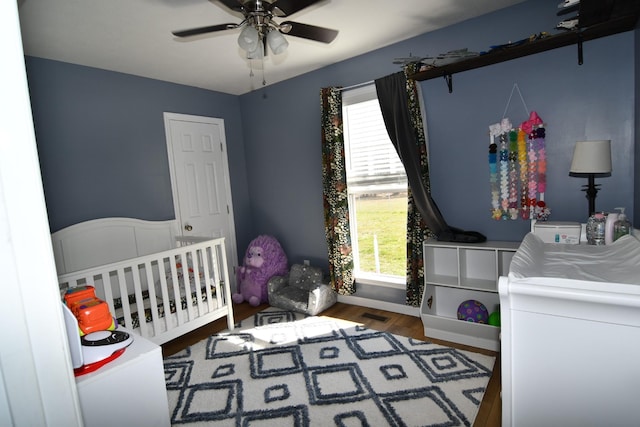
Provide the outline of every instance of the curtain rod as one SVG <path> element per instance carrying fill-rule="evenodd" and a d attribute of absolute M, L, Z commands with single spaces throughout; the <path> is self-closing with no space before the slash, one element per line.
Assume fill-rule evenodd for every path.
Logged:
<path fill-rule="evenodd" d="M 370 81 L 369 81 L 352 85 L 344 87 L 338 89 L 336 90 L 342 91 L 354 89 L 372 84 L 376 81 L 372 80 Z"/>

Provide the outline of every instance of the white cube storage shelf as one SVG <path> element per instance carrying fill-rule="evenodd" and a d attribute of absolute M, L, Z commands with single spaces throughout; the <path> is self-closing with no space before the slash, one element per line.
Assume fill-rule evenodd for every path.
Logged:
<path fill-rule="evenodd" d="M 508 274 L 510 262 L 520 243 L 490 241 L 477 244 L 462 244 L 449 242 L 425 241 L 423 250 L 425 287 L 421 307 L 421 318 L 424 326 L 425 336 L 464 344 L 496 351 L 500 349 L 499 338 L 500 328 L 491 325 L 462 321 L 457 318 L 457 309 L 463 301 L 471 299 L 481 302 L 491 314 L 499 309 L 498 278 Z"/>

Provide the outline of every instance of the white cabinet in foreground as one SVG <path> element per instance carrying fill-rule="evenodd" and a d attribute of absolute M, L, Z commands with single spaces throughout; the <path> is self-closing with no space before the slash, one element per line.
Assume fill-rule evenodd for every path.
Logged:
<path fill-rule="evenodd" d="M 481 302 L 491 314 L 499 308 L 498 285 L 498 277 L 508 274 L 511 259 L 519 246 L 519 242 L 504 242 L 492 241 L 476 244 L 464 244 L 448 242 L 426 241 L 423 249 L 425 286 L 421 306 L 421 318 L 424 326 L 425 336 L 497 351 L 500 347 L 499 342 L 500 328 L 491 325 L 462 321 L 457 318 L 458 307 L 464 301 L 472 299 Z"/>
<path fill-rule="evenodd" d="M 132 426 L 141 427 L 161 427 L 170 425 L 168 404 L 161 348 L 150 341 L 127 330 L 135 337 L 132 343 L 120 357 L 102 367 L 96 371 L 76 378 L 79 399 L 85 426 L 92 427 Z"/>

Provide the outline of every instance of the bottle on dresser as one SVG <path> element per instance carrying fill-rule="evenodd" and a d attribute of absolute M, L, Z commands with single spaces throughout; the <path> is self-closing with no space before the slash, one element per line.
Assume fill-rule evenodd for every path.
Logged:
<path fill-rule="evenodd" d="M 614 241 L 625 235 L 631 234 L 632 226 L 625 213 L 625 207 L 615 208 L 621 211 L 617 219 L 614 224 L 614 234 L 613 239 Z"/>
<path fill-rule="evenodd" d="M 618 213 L 611 212 L 607 214 L 605 228 L 605 244 L 608 245 L 612 244 L 614 240 L 614 229 L 615 223 L 618 219 Z"/>
<path fill-rule="evenodd" d="M 605 245 L 606 223 L 606 214 L 603 212 L 597 212 L 590 216 L 587 222 L 586 231 L 587 240 L 588 244 L 593 245 Z"/>

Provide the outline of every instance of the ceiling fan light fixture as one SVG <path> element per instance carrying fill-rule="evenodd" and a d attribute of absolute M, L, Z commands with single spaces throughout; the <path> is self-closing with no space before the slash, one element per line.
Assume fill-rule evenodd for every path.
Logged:
<path fill-rule="evenodd" d="M 288 46 L 288 42 L 280 32 L 274 29 L 267 34 L 267 42 L 270 48 L 274 54 L 278 54 L 282 53 L 286 50 Z"/>
<path fill-rule="evenodd" d="M 262 43 L 258 43 L 256 47 L 253 51 L 248 51 L 247 54 L 247 59 L 251 60 L 256 59 L 261 60 L 259 59 L 263 59 L 264 55 L 264 46 Z"/>
<path fill-rule="evenodd" d="M 247 52 L 253 52 L 257 47 L 259 43 L 259 34 L 256 28 L 251 25 L 246 25 L 241 32 L 238 38 L 238 44 L 241 48 Z"/>
<path fill-rule="evenodd" d="M 217 0 L 233 12 L 242 14 L 244 18 L 239 24 L 231 23 L 213 25 L 172 32 L 174 36 L 181 38 L 240 28 L 240 34 L 237 40 L 238 45 L 246 54 L 247 59 L 262 59 L 267 55 L 269 48 L 275 55 L 280 54 L 288 49 L 289 42 L 283 35 L 325 43 L 332 43 L 339 31 L 313 25 L 290 21 L 279 23 L 274 21 L 274 17 L 280 17 L 289 16 L 318 3 L 324 2 L 324 0 Z"/>

